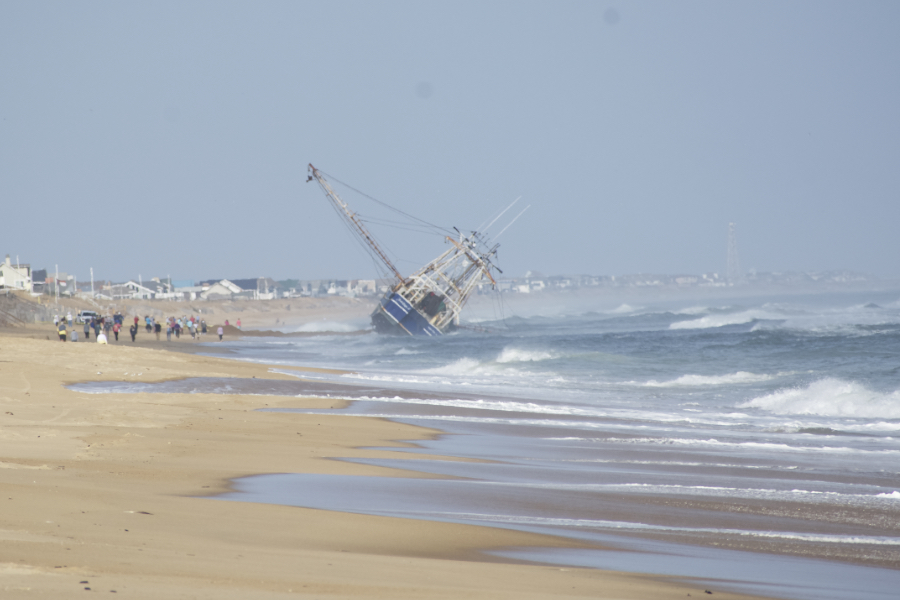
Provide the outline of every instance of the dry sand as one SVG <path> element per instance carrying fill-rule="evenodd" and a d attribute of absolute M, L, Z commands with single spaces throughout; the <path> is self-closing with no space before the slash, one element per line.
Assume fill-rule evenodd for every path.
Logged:
<path fill-rule="evenodd" d="M 316 298 L 309 297 L 256 301 L 246 299 L 179 302 L 160 300 L 140 300 L 92 301 L 84 299 L 63 299 L 57 304 L 49 296 L 34 298 L 27 294 L 17 293 L 16 297 L 21 301 L 37 306 L 46 311 L 48 320 L 54 314 L 64 315 L 69 311 L 74 317 L 81 310 L 92 310 L 104 315 L 111 315 L 118 311 L 126 316 L 126 324 L 130 324 L 134 316 L 152 316 L 160 320 L 170 316 L 194 316 L 204 318 L 208 324 L 222 324 L 227 318 L 233 325 L 239 318 L 244 329 L 280 329 L 288 331 L 305 326 L 310 329 L 327 322 L 353 323 L 368 325 L 368 317 L 375 303 L 373 298 L 351 298 L 336 296 Z"/>
<path fill-rule="evenodd" d="M 165 342 L 144 347 L 46 341 L 52 325 L 0 330 L 0 595 L 4 598 L 67 598 L 90 591 L 134 598 L 552 598 L 663 599 L 707 597 L 733 599 L 746 597 L 712 588 L 710 597 L 698 585 L 638 575 L 503 562 L 482 552 L 506 547 L 574 545 L 569 541 L 500 529 L 368 516 L 203 498 L 227 490 L 231 478 L 261 473 L 298 472 L 398 476 L 397 471 L 338 461 L 334 457 L 407 457 L 389 449 L 412 444 L 438 432 L 376 419 L 254 411 L 261 406 L 332 407 L 334 401 L 266 396 L 154 394 L 86 394 L 65 389 L 65 384 L 92 380 L 157 381 L 193 376 L 287 378 L 259 365 L 164 350 Z"/>

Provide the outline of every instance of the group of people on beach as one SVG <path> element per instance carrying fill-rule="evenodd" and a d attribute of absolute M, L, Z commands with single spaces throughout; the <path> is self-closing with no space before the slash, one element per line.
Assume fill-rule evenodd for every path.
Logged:
<path fill-rule="evenodd" d="M 156 339 L 160 340 L 162 329 L 165 325 L 167 341 L 171 341 L 173 333 L 178 340 L 183 332 L 189 333 L 192 339 L 199 340 L 202 335 L 207 334 L 207 325 L 205 320 L 194 316 L 169 317 L 164 321 L 164 325 L 153 316 L 145 315 L 142 321 L 148 334 L 155 333 Z M 90 340 L 92 330 L 98 344 L 107 344 L 111 333 L 114 337 L 115 341 L 119 342 L 119 333 L 125 326 L 124 317 L 119 311 L 112 316 L 97 316 L 84 319 L 83 331 L 85 342 Z M 74 342 L 78 342 L 78 330 L 74 326 L 71 311 L 63 317 L 59 315 L 54 315 L 54 322 L 60 341 L 66 342 L 68 337 Z M 136 341 L 141 321 L 140 316 L 134 316 L 129 331 L 132 342 Z M 220 342 L 223 338 L 224 329 L 218 326 L 217 332 Z"/>

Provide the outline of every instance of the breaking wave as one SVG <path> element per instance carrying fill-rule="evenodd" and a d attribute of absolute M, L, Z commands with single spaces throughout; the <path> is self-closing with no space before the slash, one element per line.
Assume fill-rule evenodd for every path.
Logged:
<path fill-rule="evenodd" d="M 445 375 L 463 375 L 470 374 L 478 370 L 481 366 L 481 362 L 472 358 L 464 357 L 444 366 L 425 370 L 424 373 L 429 373 Z"/>
<path fill-rule="evenodd" d="M 781 415 L 793 414 L 859 418 L 871 418 L 900 419 L 900 390 L 889 393 L 882 393 L 871 390 L 858 383 L 834 378 L 824 378 L 805 387 L 788 388 L 739 404 L 737 408 L 757 408 Z"/>
<path fill-rule="evenodd" d="M 675 330 L 684 329 L 704 329 L 721 327 L 731 325 L 735 325 L 748 324 L 754 321 L 778 319 L 783 318 L 765 311 L 759 310 L 747 310 L 747 311 L 725 314 L 713 314 L 704 316 L 698 319 L 680 321 L 669 324 L 669 329 Z"/>
<path fill-rule="evenodd" d="M 480 360 L 469 357 L 464 357 L 444 366 L 425 370 L 424 373 L 447 375 L 468 375 L 486 372 L 493 372 L 500 368 L 509 369 L 517 363 L 526 363 L 537 362 L 559 358 L 558 354 L 549 351 L 539 350 L 528 350 L 511 347 L 505 347 L 494 360 Z"/>
<path fill-rule="evenodd" d="M 767 381 L 773 379 L 772 375 L 758 374 L 744 371 L 740 371 L 735 373 L 717 376 L 709 376 L 688 374 L 669 381 L 660 382 L 653 380 L 640 384 L 649 387 L 668 387 L 691 386 L 724 385 L 746 383 L 753 383 Z"/>
<path fill-rule="evenodd" d="M 547 360 L 557 358 L 557 355 L 547 351 L 531 350 L 526 350 L 508 347 L 503 349 L 495 361 L 501 363 L 524 362 L 531 362 Z"/>
<path fill-rule="evenodd" d="M 627 304 L 623 303 L 618 307 L 612 310 L 608 311 L 608 314 L 625 314 L 632 313 L 639 309 L 634 308 Z"/>

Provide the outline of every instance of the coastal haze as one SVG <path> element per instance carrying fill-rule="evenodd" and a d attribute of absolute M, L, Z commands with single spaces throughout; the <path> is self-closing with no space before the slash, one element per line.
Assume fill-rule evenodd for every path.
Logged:
<path fill-rule="evenodd" d="M 86 282 L 91 266 L 98 280 L 242 278 L 371 278 L 373 265 L 346 234 L 316 187 L 304 184 L 307 162 L 392 206 L 438 225 L 473 230 L 521 195 L 509 217 L 532 206 L 501 238 L 499 263 L 507 274 L 724 273 L 728 222 L 736 222 L 743 267 L 763 271 L 850 270 L 897 277 L 900 160 L 900 89 L 897 3 L 750 3 L 462 2 L 446 3 L 386 2 L 155 3 L 151 6 L 105 2 L 68 4 L 6 2 L 0 6 L 0 188 L 5 220 L 4 251 L 37 269 L 58 267 Z M 406 272 L 443 251 L 442 238 L 386 228 L 375 232 Z M 374 206 L 358 194 L 347 195 L 354 209 L 366 215 Z M 509 219 L 504 218 L 488 232 L 496 235 Z M 53 229 L 36 242 L 42 224 Z"/>
<path fill-rule="evenodd" d="M 900 9 L 897 4 L 782 3 L 407 2 L 86 4 L 0 3 L 0 193 L 5 221 L 0 290 L 0 589 L 12 598 L 106 591 L 138 598 L 594 598 L 891 600 L 900 586 L 900 235 L 900 141 Z M 495 282 L 481 281 L 454 327 L 428 335 L 379 335 L 369 316 L 394 280 L 342 223 L 315 182 L 306 182 L 310 162 L 365 222 L 401 273 L 411 273 L 446 249 L 443 234 L 477 229 L 500 248 Z M 97 335 L 116 312 L 128 328 L 97 344 Z"/>

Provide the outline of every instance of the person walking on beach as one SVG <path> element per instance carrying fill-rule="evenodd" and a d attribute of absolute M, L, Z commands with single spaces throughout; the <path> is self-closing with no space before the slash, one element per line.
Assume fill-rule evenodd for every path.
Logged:
<path fill-rule="evenodd" d="M 90 333 L 91 325 L 89 321 L 85 321 L 84 325 L 84 329 L 85 339 L 87 342 L 90 338 Z"/>
<path fill-rule="evenodd" d="M 73 318 L 71 312 L 72 311 L 69 311 L 66 316 L 66 320 L 68 324 L 69 327 L 72 327 L 73 323 Z"/>
<path fill-rule="evenodd" d="M 97 336 L 97 343 L 100 344 L 108 344 L 107 337 L 105 333 L 101 330 Z"/>
<path fill-rule="evenodd" d="M 220 326 L 217 328 L 217 332 L 219 339 L 219 341 L 222 341 L 223 339 L 224 330 L 222 326 Z"/>
<path fill-rule="evenodd" d="M 138 326 L 136 321 L 130 328 L 130 333 L 132 341 L 135 342 L 136 337 L 138 330 Z"/>
<path fill-rule="evenodd" d="M 65 320 L 60 320 L 57 326 L 58 333 L 60 341 L 64 342 L 66 341 L 67 333 L 66 324 Z"/>
<path fill-rule="evenodd" d="M 236 322 L 236 327 L 239 329 L 241 329 L 241 320 L 239 317 Z"/>
<path fill-rule="evenodd" d="M 161 325 L 158 321 L 154 323 L 154 328 L 156 336 L 157 341 L 161 340 L 160 339 L 161 329 Z"/>
<path fill-rule="evenodd" d="M 115 341 L 118 341 L 118 337 L 121 326 L 121 324 L 117 321 L 113 324 L 112 329 L 115 337 Z"/>

